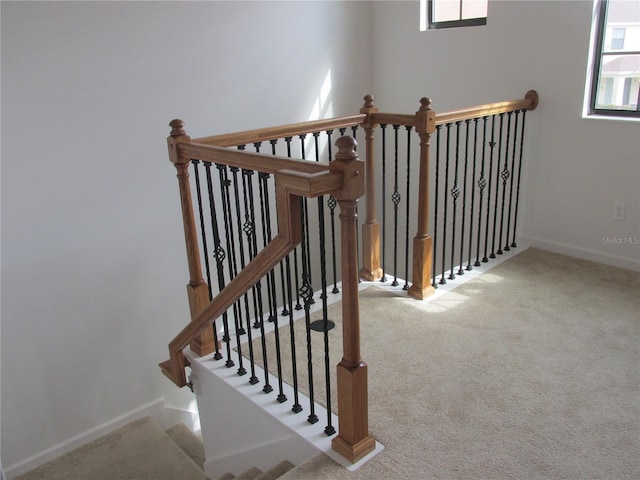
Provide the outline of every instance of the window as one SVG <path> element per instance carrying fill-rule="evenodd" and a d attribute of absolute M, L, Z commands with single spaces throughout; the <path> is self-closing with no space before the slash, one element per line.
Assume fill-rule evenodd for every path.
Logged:
<path fill-rule="evenodd" d="M 612 36 L 611 49 L 614 50 L 614 49 L 619 50 L 624 48 L 625 28 L 612 28 Z"/>
<path fill-rule="evenodd" d="M 421 0 L 420 4 L 421 10 L 421 21 L 420 30 L 435 29 L 470 26 L 486 25 L 488 5 L 488 0 Z"/>
<path fill-rule="evenodd" d="M 640 117 L 640 2 L 636 0 L 597 0 L 594 21 L 593 56 L 589 97 L 589 115 Z"/>

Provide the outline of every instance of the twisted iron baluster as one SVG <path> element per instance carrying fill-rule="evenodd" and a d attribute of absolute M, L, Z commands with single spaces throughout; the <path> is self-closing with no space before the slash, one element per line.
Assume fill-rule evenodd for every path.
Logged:
<path fill-rule="evenodd" d="M 225 234 L 226 240 L 227 256 L 227 260 L 229 272 L 229 279 L 232 280 L 237 273 L 237 265 L 235 261 L 235 246 L 233 226 L 231 218 L 231 208 L 229 198 L 229 188 L 231 183 L 228 177 L 227 169 L 226 165 L 222 165 L 216 164 L 219 174 L 219 179 L 221 187 L 221 201 L 223 209 L 223 221 L 226 229 Z M 243 376 L 248 372 L 244 369 L 242 350 L 240 339 L 241 331 L 245 331 L 242 327 L 242 320 L 239 301 L 235 301 L 233 305 L 234 323 L 236 335 L 236 347 L 238 355 L 238 375 Z"/>
<path fill-rule="evenodd" d="M 407 165 L 406 188 L 406 200 L 405 237 L 405 272 L 406 278 L 403 290 L 407 291 L 409 288 L 409 284 L 408 279 L 410 275 L 409 270 L 409 241 L 410 235 L 409 230 L 410 200 L 410 175 L 411 153 L 411 136 L 412 126 L 406 126 L 407 136 Z"/>
<path fill-rule="evenodd" d="M 502 157 L 502 149 L 503 127 L 504 113 L 499 114 L 500 118 L 498 152 L 496 170 L 496 179 L 495 177 L 496 189 L 494 199 L 493 227 L 492 248 L 492 252 L 489 257 L 493 259 L 496 258 L 495 246 L 496 234 L 498 220 L 497 214 L 499 191 L 499 181 L 501 173 L 499 168 L 500 166 L 500 161 Z"/>
<path fill-rule="evenodd" d="M 460 194 L 460 190 L 458 182 L 459 152 L 460 130 L 461 121 L 457 121 L 456 124 L 456 143 L 455 156 L 454 179 L 454 184 L 450 192 L 453 200 L 452 225 L 452 234 L 451 257 L 451 269 L 449 277 L 450 280 L 454 280 L 456 276 L 454 272 L 454 262 L 456 238 L 457 206 L 457 200 Z"/>
<path fill-rule="evenodd" d="M 491 140 L 489 144 L 490 148 L 489 165 L 488 183 L 487 192 L 487 206 L 486 217 L 485 240 L 485 245 L 484 256 L 482 260 L 484 263 L 488 262 L 487 254 L 488 248 L 488 237 L 490 218 L 490 208 L 492 180 L 493 158 L 495 143 L 494 139 L 495 127 L 495 114 L 492 117 Z"/>
<path fill-rule="evenodd" d="M 199 172 L 198 166 L 200 161 L 193 158 L 192 163 L 194 167 L 194 173 L 197 196 L 201 233 L 202 238 L 205 268 L 209 298 L 211 302 L 213 295 L 211 284 L 211 280 L 209 258 L 203 208 Z M 215 349 L 213 358 L 216 360 L 222 359 L 222 355 L 219 350 L 218 336 L 214 321 L 213 325 L 212 325 Z"/>
<path fill-rule="evenodd" d="M 443 239 L 442 243 L 443 247 L 442 260 L 442 276 L 439 284 L 446 284 L 445 275 L 446 250 L 447 222 L 448 200 L 448 185 L 450 157 L 450 133 L 451 123 L 447 123 L 446 126 L 447 131 L 446 133 L 445 176 L 445 181 L 443 195 L 444 204 L 443 219 Z"/>
<path fill-rule="evenodd" d="M 393 255 L 394 280 L 392 282 L 392 286 L 396 286 L 399 284 L 397 274 L 398 270 L 397 265 L 398 247 L 397 249 L 398 229 L 398 205 L 401 200 L 401 196 L 398 190 L 398 139 L 399 125 L 393 125 L 394 133 L 394 190 L 391 197 L 394 207 L 394 232 L 393 236 L 394 240 Z"/>
<path fill-rule="evenodd" d="M 511 122 L 512 112 L 508 112 L 507 118 L 508 117 L 506 137 L 505 154 L 505 159 L 503 171 L 501 173 L 501 177 L 503 181 L 502 195 L 501 214 L 500 231 L 498 239 L 498 254 L 503 254 L 502 245 L 504 218 L 505 203 L 506 199 L 507 182 L 510 176 L 510 173 L 508 167 L 509 143 L 510 139 Z"/>
<path fill-rule="evenodd" d="M 211 162 L 204 162 L 208 191 L 212 232 L 213 230 L 214 249 L 213 253 L 216 260 L 217 268 L 217 275 L 219 291 L 222 291 L 225 285 L 224 276 L 224 266 L 223 264 L 226 254 L 220 243 L 220 238 L 218 225 L 216 204 L 214 199 L 211 172 Z M 226 311 L 222 314 L 223 320 L 223 329 L 224 333 L 223 340 L 225 342 L 227 351 L 227 359 L 224 365 L 229 368 L 235 365 L 231 357 L 231 349 L 228 322 L 228 315 Z"/>
<path fill-rule="evenodd" d="M 475 266 L 480 266 L 481 264 L 480 260 L 481 244 L 482 218 L 482 213 L 484 190 L 487 184 L 485 176 L 485 162 L 486 144 L 487 116 L 483 116 L 483 134 L 482 145 L 481 168 L 480 178 L 477 183 L 479 189 L 480 199 L 479 197 L 478 220 L 477 242 L 476 255 L 476 259 Z"/>

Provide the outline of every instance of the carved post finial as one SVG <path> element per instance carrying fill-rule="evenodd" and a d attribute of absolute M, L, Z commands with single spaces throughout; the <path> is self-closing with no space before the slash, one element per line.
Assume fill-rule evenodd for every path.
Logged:
<path fill-rule="evenodd" d="M 351 160 L 357 158 L 357 153 L 355 152 L 355 148 L 357 144 L 356 140 L 350 136 L 343 136 L 338 138 L 335 144 L 338 148 L 338 151 L 335 156 L 335 160 Z"/>
<path fill-rule="evenodd" d="M 365 102 L 363 108 L 371 108 L 375 107 L 374 101 L 374 97 L 370 94 L 366 94 L 363 98 Z"/>
<path fill-rule="evenodd" d="M 179 119 L 173 119 L 169 124 L 170 127 L 172 127 L 170 134 L 171 137 L 176 137 L 186 135 L 186 131 L 184 129 L 184 125 L 185 125 L 183 121 Z"/>
<path fill-rule="evenodd" d="M 428 97 L 424 97 L 420 99 L 421 107 L 420 106 L 420 111 L 426 111 L 431 110 L 431 103 L 432 103 L 431 99 L 427 98 Z"/>

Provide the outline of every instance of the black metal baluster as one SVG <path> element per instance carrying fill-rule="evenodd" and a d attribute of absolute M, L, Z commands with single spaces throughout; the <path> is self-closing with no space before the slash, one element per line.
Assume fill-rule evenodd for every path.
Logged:
<path fill-rule="evenodd" d="M 306 248 L 307 254 L 305 258 L 303 254 L 303 257 L 307 263 L 306 267 L 310 286 L 312 283 L 311 256 L 309 252 L 310 252 L 309 238 L 308 209 L 308 202 L 307 197 L 301 200 L 303 204 L 302 208 L 304 213 L 303 220 L 303 226 L 305 230 L 306 234 Z M 301 147 L 301 156 L 302 160 L 306 160 L 305 144 L 304 142 L 306 138 L 307 134 L 301 134 L 299 136 Z M 310 304 L 314 304 L 313 292 L 308 301 Z"/>
<path fill-rule="evenodd" d="M 494 202 L 493 225 L 492 247 L 492 251 L 489 257 L 493 259 L 497 257 L 496 256 L 495 246 L 497 226 L 498 222 L 497 211 L 499 199 L 499 181 L 501 173 L 500 170 L 500 161 L 502 157 L 502 149 L 503 127 L 504 113 L 499 114 L 500 118 L 499 136 L 498 147 L 497 163 L 496 167 L 495 190 Z"/>
<path fill-rule="evenodd" d="M 337 205 L 337 200 L 330 194 L 327 202 L 330 212 L 331 239 L 332 251 L 333 284 L 332 294 L 340 293 L 337 285 L 337 271 L 336 248 L 335 221 L 335 209 Z M 334 130 L 327 130 L 328 144 L 328 154 L 329 162 L 333 160 L 332 153 L 332 145 L 331 136 Z"/>
<path fill-rule="evenodd" d="M 227 255 L 227 260 L 229 272 L 229 279 L 232 280 L 237 273 L 237 265 L 235 261 L 235 246 L 233 226 L 231 218 L 231 209 L 229 197 L 229 188 L 231 183 L 228 177 L 227 169 L 226 165 L 216 164 L 218 170 L 221 189 L 221 200 L 223 212 L 223 221 L 225 228 L 225 232 Z M 247 372 L 244 366 L 241 343 L 240 339 L 241 331 L 245 331 L 242 327 L 242 320 L 239 302 L 237 300 L 233 305 L 234 322 L 236 337 L 236 346 L 238 357 L 238 376 L 244 376 Z"/>
<path fill-rule="evenodd" d="M 280 273 L 283 309 L 281 313 L 282 316 L 288 316 L 287 304 L 286 300 L 285 289 L 285 281 L 284 266 L 284 262 L 281 260 L 279 264 L 280 268 Z M 270 142 L 272 149 L 272 155 L 277 155 L 276 148 L 278 140 L 273 138 Z"/>
<path fill-rule="evenodd" d="M 298 256 L 297 252 L 299 247 L 295 247 L 293 251 L 294 261 L 294 274 L 296 297 L 296 301 L 295 310 L 300 310 L 303 308 L 300 302 L 300 297 L 299 293 L 300 289 L 299 283 L 298 260 Z M 291 158 L 292 154 L 291 149 L 291 145 L 292 137 L 286 137 L 284 138 L 286 145 L 287 153 L 287 157 Z"/>
<path fill-rule="evenodd" d="M 242 221 L 239 186 L 238 176 L 239 168 L 231 166 L 230 170 L 233 177 L 233 181 L 235 204 L 238 235 L 238 245 L 239 257 L 241 269 L 245 269 L 245 258 L 244 243 L 242 237 L 243 228 Z M 254 351 L 251 332 L 251 319 L 248 293 L 244 293 L 243 297 L 245 312 L 245 317 L 246 327 L 245 331 L 248 335 L 249 360 L 250 366 L 250 374 L 249 384 L 255 384 L 259 381 L 255 373 L 255 362 Z M 247 218 L 246 211 L 247 211 L 246 196 L 246 192 L 243 193 L 245 212 L 245 218 Z"/>
<path fill-rule="evenodd" d="M 212 231 L 214 243 L 214 257 L 216 261 L 219 292 L 223 290 L 225 285 L 224 276 L 224 267 L 223 263 L 226 255 L 224 250 L 220 244 L 220 239 L 217 216 L 217 210 L 213 192 L 211 169 L 211 162 L 204 162 L 208 190 Z M 222 316 L 223 320 L 223 328 L 224 332 L 223 341 L 225 342 L 227 351 L 227 359 L 224 365 L 229 368 L 235 365 L 231 357 L 231 350 L 228 320 L 228 313 L 225 311 Z"/>
<path fill-rule="evenodd" d="M 484 190 L 487 184 L 485 176 L 485 164 L 486 142 L 487 118 L 489 117 L 483 116 L 483 135 L 482 144 L 481 167 L 480 177 L 477 183 L 479 190 L 480 198 L 479 196 L 478 219 L 477 241 L 476 252 L 476 259 L 475 266 L 480 266 L 481 264 L 480 260 L 481 244 L 482 218 L 482 211 L 484 194 Z"/>
<path fill-rule="evenodd" d="M 446 284 L 445 274 L 446 270 L 445 264 L 446 260 L 446 250 L 447 224 L 448 202 L 448 183 L 450 159 L 450 133 L 451 123 L 446 123 L 446 142 L 445 165 L 445 182 L 443 192 L 444 209 L 443 214 L 443 237 L 442 244 L 443 248 L 442 257 L 442 276 L 439 284 Z"/>
<path fill-rule="evenodd" d="M 302 411 L 302 407 L 299 402 L 297 367 L 296 345 L 293 312 L 293 300 L 291 276 L 291 268 L 289 254 L 285 258 L 286 284 L 286 290 L 288 293 L 288 310 L 290 334 L 290 341 L 292 364 L 292 374 L 294 397 L 294 403 L 291 410 L 295 413 Z"/>
<path fill-rule="evenodd" d="M 513 193 L 515 173 L 515 165 L 517 145 L 518 119 L 520 111 L 516 111 L 514 121 L 514 134 L 513 147 L 511 169 L 510 183 L 509 194 L 509 205 L 507 219 L 507 225 L 506 240 L 504 250 L 506 251 L 510 251 L 509 240 L 510 235 L 511 219 L 512 208 L 513 198 Z"/>
<path fill-rule="evenodd" d="M 490 208 L 492 185 L 492 180 L 493 158 L 495 143 L 494 137 L 495 131 L 495 114 L 492 117 L 491 140 L 489 144 L 490 148 L 488 181 L 487 194 L 486 226 L 485 231 L 485 243 L 484 256 L 482 260 L 484 263 L 488 262 L 487 254 L 488 252 L 488 234 L 490 226 Z"/>
<path fill-rule="evenodd" d="M 459 152 L 460 130 L 461 121 L 456 121 L 456 145 L 455 156 L 454 179 L 454 184 L 450 192 L 453 200 L 452 225 L 451 263 L 451 269 L 449 277 L 450 281 L 455 279 L 454 266 L 454 262 L 456 238 L 457 207 L 457 200 L 460 194 L 460 191 L 458 182 Z"/>
<path fill-rule="evenodd" d="M 260 332 L 262 352 L 265 383 L 263 390 L 264 393 L 270 393 L 273 389 L 269 382 L 268 361 L 264 324 L 264 316 L 262 296 L 262 282 L 261 280 L 256 283 L 254 292 L 254 310 L 257 317 L 252 328 L 259 328 Z M 251 230 L 250 235 L 251 246 L 250 251 L 250 257 L 252 261 L 257 254 L 257 238 L 255 226 L 255 205 L 253 191 L 253 178 L 254 172 L 250 170 L 243 170 L 243 175 L 245 175 L 247 180 L 245 189 L 248 193 L 248 198 Z"/>
<path fill-rule="evenodd" d="M 473 268 L 471 264 L 472 260 L 473 234 L 473 226 L 475 202 L 475 181 L 476 177 L 477 155 L 478 118 L 474 118 L 473 152 L 472 170 L 471 187 L 471 206 L 469 218 L 469 236 L 468 261 L 467 270 L 471 271 Z"/>
<path fill-rule="evenodd" d="M 466 215 L 467 193 L 467 182 L 469 139 L 469 128 L 470 120 L 465 120 L 465 147 L 464 158 L 463 181 L 462 208 L 462 220 L 460 239 L 461 237 L 460 248 L 460 264 L 458 274 L 463 276 L 464 272 L 463 263 L 464 265 L 463 255 L 465 232 Z"/>
<path fill-rule="evenodd" d="M 312 359 L 311 333 L 310 318 L 310 309 L 313 292 L 309 273 L 307 238 L 308 230 L 304 227 L 307 213 L 301 207 L 302 217 L 302 228 L 301 251 L 302 257 L 301 261 L 303 270 L 302 275 L 302 285 L 300 295 L 303 299 L 305 314 L 305 321 L 307 348 L 307 363 L 309 392 L 310 412 L 307 421 L 312 424 L 317 422 L 319 417 L 315 414 L 314 395 L 313 368 Z M 303 199 L 301 199 L 301 206 L 304 204 Z"/>
<path fill-rule="evenodd" d="M 522 110 L 522 123 L 520 141 L 520 150 L 519 159 L 518 176 L 516 194 L 516 202 L 514 216 L 514 224 L 512 241 L 511 245 L 512 249 L 517 247 L 516 240 L 516 229 L 517 223 L 518 211 L 520 192 L 520 185 L 522 168 L 523 152 L 524 140 L 525 126 L 526 110 Z"/>
<path fill-rule="evenodd" d="M 409 242 L 410 236 L 409 229 L 410 217 L 409 219 L 410 211 L 410 175 L 411 153 L 411 138 L 412 126 L 406 126 L 407 136 L 407 164 L 406 187 L 406 199 L 405 236 L 405 283 L 403 287 L 405 291 L 409 289 L 409 284 L 408 279 L 410 275 L 409 268 Z"/>
<path fill-rule="evenodd" d="M 325 434 L 333 435 L 336 429 L 332 426 L 331 409 L 331 394 L 330 373 L 331 369 L 329 355 L 329 340 L 328 333 L 330 328 L 329 326 L 327 298 L 327 281 L 326 260 L 325 237 L 325 226 L 324 203 L 322 197 L 318 197 L 319 244 L 321 279 L 321 286 L 322 292 L 321 296 L 322 302 L 323 327 L 324 353 L 325 376 L 326 392 L 327 426 L 325 428 Z"/>
<path fill-rule="evenodd" d="M 391 197 L 394 207 L 394 231 L 393 236 L 394 240 L 393 253 L 393 257 L 394 279 L 391 286 L 395 286 L 399 285 L 397 276 L 398 270 L 397 266 L 398 248 L 397 242 L 398 238 L 398 205 L 401 200 L 401 196 L 398 190 L 398 139 L 399 125 L 393 125 L 394 133 L 394 189 Z"/>
<path fill-rule="evenodd" d="M 200 179 L 198 166 L 200 161 L 195 158 L 192 162 L 194 169 L 194 174 L 196 189 L 201 232 L 206 275 L 209 298 L 210 302 L 213 297 L 211 282 L 210 267 L 204 216 L 201 191 Z M 222 355 L 219 350 L 218 336 L 215 321 L 212 325 L 215 349 L 213 358 L 216 360 L 222 359 Z"/>
<path fill-rule="evenodd" d="M 438 198 L 440 161 L 440 141 L 441 125 L 436 125 L 436 144 L 435 167 L 435 185 L 434 200 L 435 198 L 434 207 L 434 233 L 433 240 L 432 273 L 432 285 L 434 288 L 438 288 L 437 275 L 437 247 L 438 231 L 437 227 L 438 223 Z"/>
<path fill-rule="evenodd" d="M 382 283 L 387 281 L 385 269 L 386 260 L 386 130 L 387 124 L 380 124 L 382 143 L 382 196 L 381 194 L 382 202 L 382 245 L 381 260 L 382 276 L 380 280 Z"/>
<path fill-rule="evenodd" d="M 274 326 L 274 335 L 276 354 L 276 362 L 278 385 L 278 392 L 277 401 L 282 404 L 288 399 L 283 391 L 282 368 L 279 325 L 278 326 L 277 304 L 275 286 L 275 279 L 274 268 L 267 275 L 267 287 L 269 291 L 270 317 L 269 321 L 273 322 Z M 268 185 L 269 174 L 261 172 L 259 175 L 260 181 L 260 192 L 263 215 L 263 231 L 264 247 L 272 240 L 271 221 L 269 198 Z"/>
<path fill-rule="evenodd" d="M 508 112 L 507 117 L 508 118 L 507 125 L 505 152 L 505 160 L 503 169 L 501 173 L 501 177 L 503 182 L 502 195 L 500 230 L 498 238 L 498 249 L 497 253 L 501 255 L 503 254 L 502 245 L 504 218 L 507 184 L 510 174 L 508 166 L 509 147 L 512 112 Z"/>

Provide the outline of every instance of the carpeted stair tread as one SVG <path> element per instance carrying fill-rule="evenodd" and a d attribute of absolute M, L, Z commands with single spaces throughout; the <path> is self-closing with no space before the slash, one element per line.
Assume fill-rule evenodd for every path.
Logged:
<path fill-rule="evenodd" d="M 181 423 L 169 428 L 165 433 L 204 471 L 205 454 L 204 447 L 201 439 L 196 436 L 186 425 Z"/>
<path fill-rule="evenodd" d="M 233 480 L 237 478 L 233 475 L 234 474 L 229 473 L 225 473 L 223 476 L 218 479 L 219 480 Z"/>
<path fill-rule="evenodd" d="M 251 468 L 244 472 L 235 479 L 238 480 L 253 480 L 263 474 L 262 470 L 261 470 L 256 467 L 251 467 Z"/>
<path fill-rule="evenodd" d="M 145 417 L 84 445 L 68 453 L 14 479 L 19 480 L 152 480 L 205 480 L 205 474 L 171 439 L 152 419 Z"/>
<path fill-rule="evenodd" d="M 254 480 L 275 480 L 294 468 L 295 466 L 288 461 L 284 460 L 259 476 Z"/>

